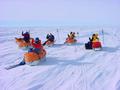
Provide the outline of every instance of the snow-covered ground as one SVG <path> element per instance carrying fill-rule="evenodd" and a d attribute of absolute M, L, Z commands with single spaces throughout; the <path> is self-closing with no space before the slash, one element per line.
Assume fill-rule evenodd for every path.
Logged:
<path fill-rule="evenodd" d="M 0 90 L 120 90 L 120 31 L 116 29 L 112 28 L 104 28 L 104 34 L 103 36 L 102 29 L 96 28 L 98 29 L 91 29 L 69 28 L 59 28 L 57 33 L 56 28 L 4 28 L 0 28 Z M 31 37 L 39 37 L 42 41 L 43 43 L 45 40 L 46 34 L 51 32 L 55 35 L 56 39 L 55 45 L 52 47 L 45 47 L 47 53 L 46 57 L 46 61 L 37 66 L 31 66 L 25 65 L 21 66 L 8 70 L 7 70 L 3 68 L 12 64 L 16 64 L 20 62 L 23 58 L 24 53 L 28 51 L 26 51 L 20 50 L 15 42 L 14 37 L 21 37 L 21 33 L 23 29 L 23 31 L 27 30 L 31 32 Z M 103 48 L 101 51 L 85 50 L 84 45 L 88 40 L 88 38 L 94 33 L 98 33 L 101 41 L 102 43 Z M 79 32 L 79 36 L 77 36 L 78 43 L 74 45 L 68 46 L 63 44 L 67 35 L 70 31 L 72 31 Z"/>

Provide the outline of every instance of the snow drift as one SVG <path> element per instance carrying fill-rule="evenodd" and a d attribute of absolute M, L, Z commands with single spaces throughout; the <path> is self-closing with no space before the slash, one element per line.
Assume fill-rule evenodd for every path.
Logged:
<path fill-rule="evenodd" d="M 70 28 L 61 28 L 57 30 L 54 28 L 0 28 L 0 82 L 0 90 L 120 90 L 120 31 L 116 29 L 110 28 L 104 28 L 104 34 L 103 36 L 102 29 L 92 29 L 86 30 L 88 29 Z M 47 53 L 46 57 L 46 61 L 41 63 L 37 66 L 31 66 L 25 65 L 21 66 L 8 70 L 4 69 L 4 67 L 14 64 L 16 64 L 22 61 L 24 53 L 27 52 L 18 48 L 15 42 L 14 37 L 21 37 L 21 34 L 22 30 L 30 30 L 31 34 L 31 37 L 39 37 L 42 41 L 43 43 L 45 40 L 46 34 L 51 32 L 55 35 L 56 39 L 55 45 L 51 47 L 45 47 Z M 87 50 L 86 51 L 84 45 L 88 40 L 88 39 L 92 34 L 97 32 L 98 33 L 103 47 L 101 51 Z M 64 42 L 67 36 L 67 34 L 71 31 L 79 32 L 79 34 L 76 39 L 77 39 L 77 43 L 73 45 L 64 45 Z"/>

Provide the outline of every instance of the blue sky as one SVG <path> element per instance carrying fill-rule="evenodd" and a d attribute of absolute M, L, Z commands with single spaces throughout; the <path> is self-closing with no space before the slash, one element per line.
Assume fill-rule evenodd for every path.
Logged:
<path fill-rule="evenodd" d="M 94 27 L 99 26 L 120 26 L 120 0 L 0 0 L 0 26 L 92 26 Z"/>

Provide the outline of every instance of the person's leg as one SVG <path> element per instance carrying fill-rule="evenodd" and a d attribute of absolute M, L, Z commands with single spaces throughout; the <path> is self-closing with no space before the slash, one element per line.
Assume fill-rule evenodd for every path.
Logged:
<path fill-rule="evenodd" d="M 29 52 L 33 52 L 33 48 L 29 48 L 28 51 Z"/>
<path fill-rule="evenodd" d="M 26 38 L 26 43 L 29 43 L 30 41 L 30 39 L 28 38 Z"/>
<path fill-rule="evenodd" d="M 27 43 L 29 43 L 29 41 L 30 43 L 29 38 L 23 38 L 23 40 Z"/>
<path fill-rule="evenodd" d="M 40 49 L 36 48 L 34 48 L 34 52 L 38 54 L 40 53 Z"/>

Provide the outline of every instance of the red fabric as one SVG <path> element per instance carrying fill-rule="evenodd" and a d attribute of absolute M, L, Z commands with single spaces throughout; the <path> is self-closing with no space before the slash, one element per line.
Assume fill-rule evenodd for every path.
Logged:
<path fill-rule="evenodd" d="M 100 48 L 101 47 L 101 43 L 99 42 L 92 42 L 92 47 L 95 48 Z"/>
<path fill-rule="evenodd" d="M 41 48 L 39 49 L 43 48 L 42 44 L 41 43 L 41 39 L 38 44 L 36 43 L 35 42 L 33 38 L 31 43 L 34 48 Z"/>

